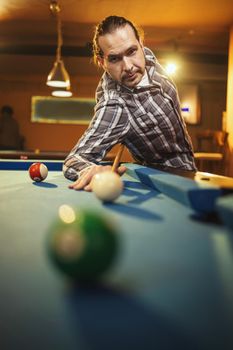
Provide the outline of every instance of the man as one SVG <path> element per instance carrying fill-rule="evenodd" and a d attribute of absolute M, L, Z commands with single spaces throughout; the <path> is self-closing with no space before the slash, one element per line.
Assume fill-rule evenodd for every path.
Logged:
<path fill-rule="evenodd" d="M 17 121 L 13 116 L 14 112 L 12 107 L 6 105 L 1 108 L 0 127 L 0 149 L 3 150 L 16 150 L 21 149 L 21 139 L 18 122 Z"/>
<path fill-rule="evenodd" d="M 166 170 L 171 169 L 177 169 L 189 171 L 196 171 L 191 142 L 181 115 L 179 101 L 174 83 L 168 78 L 152 52 L 143 46 L 142 40 L 136 27 L 129 21 L 123 17 L 111 16 L 105 19 L 96 28 L 93 42 L 94 56 L 95 60 L 105 71 L 96 90 L 96 99 L 95 114 L 88 129 L 65 160 L 63 169 L 65 177 L 75 181 L 69 187 L 75 189 L 91 190 L 91 180 L 94 174 L 110 168 L 99 164 L 106 154 L 115 144 L 120 143 L 124 144 L 138 163 Z M 117 171 L 120 175 L 125 171 L 125 167 L 120 166 Z"/>

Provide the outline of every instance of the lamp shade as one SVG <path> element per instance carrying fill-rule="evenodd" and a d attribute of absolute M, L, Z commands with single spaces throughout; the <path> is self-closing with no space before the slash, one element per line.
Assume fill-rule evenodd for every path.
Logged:
<path fill-rule="evenodd" d="M 52 69 L 48 76 L 47 80 L 47 84 L 48 86 L 65 88 L 68 87 L 70 87 L 70 79 L 68 73 L 65 68 L 63 61 L 60 59 L 61 60 L 56 60 Z"/>
<path fill-rule="evenodd" d="M 72 92 L 70 90 L 64 89 L 57 89 L 51 92 L 52 96 L 57 97 L 70 97 L 72 96 Z"/>

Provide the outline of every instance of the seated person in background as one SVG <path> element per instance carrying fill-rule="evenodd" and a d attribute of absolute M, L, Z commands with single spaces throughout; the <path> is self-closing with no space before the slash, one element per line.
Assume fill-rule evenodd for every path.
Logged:
<path fill-rule="evenodd" d="M 109 150 L 118 143 L 124 144 L 138 163 L 163 170 L 176 169 L 191 171 L 196 171 L 191 141 L 186 129 L 186 126 L 181 116 L 179 100 L 175 85 L 167 75 L 150 49 L 143 46 L 142 37 L 133 23 L 123 17 L 111 16 L 104 19 L 96 28 L 93 42 L 94 60 L 105 70 L 96 91 L 96 99 L 95 114 L 87 130 L 65 160 L 63 167 L 65 177 L 74 181 L 69 187 L 75 189 L 91 190 L 91 180 L 94 174 L 104 171 L 109 170 L 109 166 L 98 165 Z M 120 175 L 125 171 L 125 167 L 121 166 L 117 170 Z"/>
<path fill-rule="evenodd" d="M 0 149 L 3 150 L 18 150 L 22 148 L 21 141 L 22 141 L 19 130 L 19 126 L 17 121 L 14 117 L 13 114 L 14 112 L 12 107 L 8 106 L 3 106 L 1 110 L 0 125 Z"/>

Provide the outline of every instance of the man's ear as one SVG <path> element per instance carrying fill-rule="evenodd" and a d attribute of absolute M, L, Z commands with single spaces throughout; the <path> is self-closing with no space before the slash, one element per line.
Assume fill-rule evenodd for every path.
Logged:
<path fill-rule="evenodd" d="M 102 57 L 98 56 L 97 57 L 97 62 L 98 66 L 104 68 L 104 59 Z"/>

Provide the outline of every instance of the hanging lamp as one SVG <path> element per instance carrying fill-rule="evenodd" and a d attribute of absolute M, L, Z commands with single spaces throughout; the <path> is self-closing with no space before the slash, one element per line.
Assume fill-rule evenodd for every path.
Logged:
<path fill-rule="evenodd" d="M 51 71 L 50 72 L 47 79 L 47 83 L 46 84 L 51 87 L 62 88 L 70 88 L 70 80 L 69 75 L 66 69 L 63 61 L 61 55 L 61 48 L 63 43 L 61 25 L 60 7 L 57 1 L 56 0 L 52 0 L 50 4 L 50 10 L 52 14 L 56 16 L 57 24 L 57 41 L 56 60 Z"/>
<path fill-rule="evenodd" d="M 72 92 L 67 88 L 68 89 L 62 88 L 55 88 L 57 89 L 53 90 L 51 94 L 53 95 L 51 96 L 58 97 L 70 97 L 72 96 Z"/>

